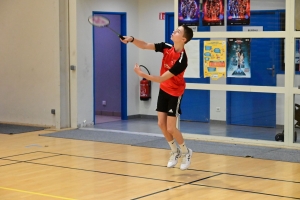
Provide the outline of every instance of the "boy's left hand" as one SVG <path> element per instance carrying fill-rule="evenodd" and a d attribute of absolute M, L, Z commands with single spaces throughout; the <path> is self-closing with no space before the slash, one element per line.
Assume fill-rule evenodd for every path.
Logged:
<path fill-rule="evenodd" d="M 134 70 L 137 75 L 141 76 L 143 73 L 140 68 L 140 66 L 136 63 L 134 67 Z"/>

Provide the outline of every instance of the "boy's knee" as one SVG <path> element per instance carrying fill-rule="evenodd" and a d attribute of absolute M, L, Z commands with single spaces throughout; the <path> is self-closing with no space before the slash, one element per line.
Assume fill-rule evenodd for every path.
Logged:
<path fill-rule="evenodd" d="M 172 127 L 174 126 L 170 127 L 167 127 L 167 131 L 171 134 L 173 135 L 175 133 L 176 129 L 176 127 Z"/>
<path fill-rule="evenodd" d="M 161 128 L 165 128 L 167 126 L 162 122 L 158 121 L 158 126 Z"/>

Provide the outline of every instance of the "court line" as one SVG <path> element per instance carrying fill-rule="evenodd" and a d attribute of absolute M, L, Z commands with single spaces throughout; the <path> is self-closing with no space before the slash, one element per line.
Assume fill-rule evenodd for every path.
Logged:
<path fill-rule="evenodd" d="M 3 165 L 0 165 L 0 167 L 4 167 L 5 166 L 17 164 L 21 163 L 23 162 L 20 161 L 16 162 Z M 4 159 L 3 158 L 3 160 L 4 160 Z M 10 161 L 10 160 L 9 159 L 9 161 Z"/>
<path fill-rule="evenodd" d="M 2 160 L 14 162 L 15 163 L 4 164 L 6 165 L 0 165 L 0 167 L 2 167 L 10 165 L 19 164 L 24 162 L 25 161 L 11 159 L 7 159 L 10 157 L 14 157 L 15 156 L 10 156 L 8 157 L 0 158 L 0 160 Z M 32 161 L 41 159 L 55 157 L 60 156 L 59 154 L 55 154 L 55 155 L 45 157 L 37 158 L 29 160 L 25 160 L 28 161 Z M 14 155 L 16 156 L 25 155 L 29 153 L 25 153 L 25 154 Z M 38 152 L 32 152 L 28 154 L 35 153 L 42 153 L 40 152 L 36 151 Z M 47 152 L 41 152 L 44 153 L 49 153 Z M 48 154 L 52 154 L 54 153 L 50 153 Z"/>
<path fill-rule="evenodd" d="M 4 165 L 0 165 L 0 167 L 4 167 L 5 166 L 17 164 L 21 163 L 23 162 L 18 160 L 14 160 L 6 159 L 7 158 L 17 156 L 25 155 L 28 154 L 37 153 L 37 151 L 34 151 L 32 152 L 19 154 L 11 156 L 1 157 L 0 160 L 13 161 L 15 162 L 13 163 L 6 164 Z M 44 151 L 43 153 L 45 153 Z"/>
<path fill-rule="evenodd" d="M 197 186 L 201 186 L 213 188 L 228 190 L 237 191 L 249 193 L 259 194 L 264 195 L 271 196 L 280 197 L 294 199 L 300 199 L 300 198 L 285 196 L 273 194 L 264 193 L 252 191 L 242 190 L 229 188 L 213 186 L 201 184 L 192 183 L 191 185 Z"/>
<path fill-rule="evenodd" d="M 50 155 L 52 156 L 47 156 L 39 158 L 32 159 L 28 160 L 21 160 L 7 159 L 2 159 L 0 160 L 14 161 L 23 162 L 28 161 L 32 161 L 42 159 L 55 157 L 62 156 L 60 155 Z"/>
<path fill-rule="evenodd" d="M 146 179 L 154 180 L 158 181 L 162 181 L 178 183 L 184 183 L 182 182 L 173 181 L 167 180 L 157 179 L 144 177 L 127 175 L 125 174 L 112 173 L 99 171 L 95 170 L 89 170 L 85 169 L 68 167 L 56 165 L 42 164 L 44 163 L 31 162 L 38 160 L 48 158 L 62 156 L 62 155 L 65 156 L 81 157 L 83 156 L 76 156 L 64 154 L 52 153 L 50 154 L 56 154 L 52 156 L 43 157 L 30 160 L 24 160 L 22 161 L 18 160 L 18 163 L 24 163 L 35 164 L 39 165 L 55 167 L 62 168 L 77 170 L 91 172 L 101 173 L 113 175 L 130 177 Z M 98 158 L 88 157 L 84 157 L 82 158 L 96 159 Z M 5 160 L 11 161 L 15 161 L 17 160 L 6 159 L 2 159 Z M 37 151 L 36 153 L 40 152 L 47 153 L 49 152 Z M 141 164 L 139 163 L 131 163 L 134 164 Z M 163 167 L 158 165 L 157 165 L 159 167 Z M 156 166 L 154 165 L 149 165 L 152 166 Z M 124 163 L 128 163 L 130 162 L 126 162 Z M 110 161 L 112 160 L 107 159 Z M 104 159 L 99 159 L 102 160 Z M 116 161 L 118 161 L 117 159 Z"/>
<path fill-rule="evenodd" d="M 198 182 L 207 179 L 217 176 L 225 174 L 226 173 L 219 173 L 196 180 L 189 182 L 186 183 L 182 182 L 167 180 L 158 179 L 145 177 L 128 175 L 126 174 L 120 174 L 108 172 L 104 172 L 100 171 L 83 169 L 77 168 L 67 167 L 63 166 L 53 165 L 38 163 L 23 161 L 25 163 L 40 165 L 44 166 L 48 166 L 52 167 L 69 169 L 74 170 L 90 172 L 97 173 L 107 174 L 112 175 L 129 177 L 134 178 L 146 179 L 150 180 L 159 181 L 176 183 L 180 184 L 180 185 L 172 187 L 172 188 L 165 189 L 154 193 L 148 194 L 147 195 L 135 198 L 134 200 L 139 199 L 144 197 L 153 195 L 159 193 L 167 191 L 186 185 L 190 185 L 206 187 L 211 187 L 220 189 L 236 191 L 250 193 L 258 194 L 263 195 L 271 196 L 282 197 L 293 199 L 299 199 L 299 198 L 284 196 L 277 195 L 273 194 L 265 193 L 254 192 L 245 190 L 241 190 L 229 188 L 225 188 L 219 187 L 210 186 L 202 184 L 195 184 L 195 182 Z M 193 170 L 196 171 L 201 171 L 199 170 Z"/>
<path fill-rule="evenodd" d="M 205 178 L 190 182 L 177 186 L 174 186 L 174 187 L 162 190 L 152 193 L 142 196 L 132 199 L 130 200 L 136 200 L 141 199 L 145 197 L 151 196 L 157 194 L 172 190 L 173 189 L 174 189 L 187 185 L 199 186 L 213 188 L 227 190 L 242 192 L 254 194 L 264 195 L 278 197 L 293 199 L 297 199 L 299 200 L 300 198 L 284 196 L 272 194 L 257 192 L 250 191 L 244 190 L 235 189 L 229 188 L 225 188 L 213 186 L 211 186 L 200 184 L 195 184 L 195 182 L 201 181 L 205 179 L 207 179 L 213 177 L 212 175 L 211 177 L 209 177 Z M 216 176 L 218 175 L 213 175 Z"/>
<path fill-rule="evenodd" d="M 105 174 L 120 176 L 130 177 L 134 178 L 145 179 L 159 181 L 168 182 L 177 183 L 181 184 L 185 182 L 181 182 L 169 180 L 160 179 L 144 177 L 140 176 L 136 176 L 125 174 L 114 173 L 110 172 L 106 172 L 94 170 L 83 169 L 79 168 L 66 167 L 64 166 L 54 165 L 39 163 L 23 161 L 23 163 L 27 163 L 32 164 L 46 166 L 60 168 L 69 169 L 73 170 L 89 172 Z"/>
<path fill-rule="evenodd" d="M 103 160 L 116 162 L 127 163 L 143 165 L 150 166 L 165 167 L 167 166 L 161 165 L 149 164 L 145 163 L 133 162 L 127 161 L 117 160 L 102 158 L 98 158 L 86 156 L 82 156 L 66 154 L 56 153 L 52 153 L 55 154 L 67 156 L 77 157 L 84 158 L 94 159 L 99 160 Z M 255 178 L 265 180 L 271 180 L 283 182 L 296 183 L 300 183 L 299 181 L 293 181 L 277 179 L 263 177 L 253 176 L 246 175 L 240 174 L 236 174 L 224 172 L 221 172 L 223 174 L 227 175 L 238 176 L 244 177 Z M 204 170 L 190 169 L 189 170 L 204 172 L 215 173 L 220 173 L 220 172 L 211 171 Z M 47 153 L 51 153 L 53 152 L 48 152 L 40 151 L 39 152 Z"/>
<path fill-rule="evenodd" d="M 220 175 L 221 174 L 216 174 L 211 176 L 210 176 L 196 180 L 182 184 L 178 186 L 176 186 L 166 189 L 162 190 L 152 193 L 142 196 L 132 199 L 133 200 L 135 200 L 150 196 L 160 193 L 172 190 L 183 186 L 192 184 L 192 183 L 204 180 L 210 178 Z"/>
<path fill-rule="evenodd" d="M 34 152 L 24 153 L 15 155 L 3 157 L 0 157 L 0 159 L 9 158 L 10 157 L 19 156 L 23 155 L 30 154 L 38 152 L 39 151 L 32 151 Z"/>
<path fill-rule="evenodd" d="M 58 196 L 45 194 L 41 193 L 32 192 L 23 190 L 16 189 L 3 187 L 0 187 L 0 189 L 12 191 L 24 193 L 36 195 L 42 196 L 55 198 L 57 199 L 70 200 L 74 200 L 76 199 L 63 197 Z"/>

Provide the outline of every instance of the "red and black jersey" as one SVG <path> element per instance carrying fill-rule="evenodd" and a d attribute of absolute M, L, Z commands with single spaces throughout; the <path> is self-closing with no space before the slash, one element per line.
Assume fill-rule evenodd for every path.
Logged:
<path fill-rule="evenodd" d="M 184 49 L 180 52 L 175 52 L 174 46 L 170 44 L 162 42 L 163 43 L 159 43 L 155 44 L 155 51 L 157 52 L 161 52 L 163 53 L 163 57 L 161 66 L 160 75 L 164 74 L 165 72 L 169 70 L 174 76 L 171 78 L 165 81 L 160 83 L 160 88 L 167 93 L 173 96 L 179 96 L 183 95 L 185 89 L 186 83 L 185 85 L 184 74 L 185 70 L 188 64 L 188 61 L 186 53 Z"/>

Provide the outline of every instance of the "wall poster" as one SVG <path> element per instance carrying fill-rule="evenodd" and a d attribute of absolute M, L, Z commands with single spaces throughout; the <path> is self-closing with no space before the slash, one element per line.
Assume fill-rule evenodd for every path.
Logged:
<path fill-rule="evenodd" d="M 250 38 L 236 38 L 234 39 L 231 38 L 227 39 L 227 57 L 228 55 L 227 64 L 227 77 L 247 78 L 251 78 L 250 56 Z"/>
<path fill-rule="evenodd" d="M 203 11 L 202 22 L 203 26 L 223 26 L 224 24 L 224 0 L 203 0 Z"/>
<path fill-rule="evenodd" d="M 203 53 L 204 53 L 203 59 L 204 65 L 204 77 L 209 77 L 213 79 L 214 80 L 216 80 L 222 77 L 226 77 L 226 42 L 224 41 L 210 40 L 212 41 L 204 41 L 204 49 Z"/>
<path fill-rule="evenodd" d="M 199 0 L 178 0 L 178 25 L 180 26 L 184 24 L 188 26 L 199 26 L 200 11 L 199 10 Z"/>
<path fill-rule="evenodd" d="M 249 25 L 250 23 L 250 0 L 227 0 L 227 24 L 228 26 L 233 25 Z"/>

